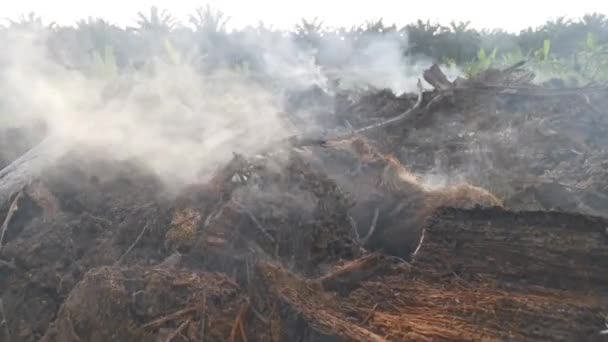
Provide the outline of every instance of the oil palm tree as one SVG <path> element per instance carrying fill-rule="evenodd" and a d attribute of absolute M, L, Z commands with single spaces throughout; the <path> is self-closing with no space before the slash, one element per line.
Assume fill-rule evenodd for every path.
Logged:
<path fill-rule="evenodd" d="M 453 58 L 458 63 L 463 63 L 469 61 L 475 57 L 480 47 L 480 36 L 478 32 L 470 27 L 470 21 L 462 22 L 456 22 L 452 21 L 450 24 L 450 33 L 446 35 L 447 41 L 447 49 L 446 53 L 447 57 Z"/>
<path fill-rule="evenodd" d="M 169 33 L 175 28 L 177 24 L 177 20 L 166 10 L 159 11 L 157 7 L 152 6 L 148 15 L 142 12 L 138 12 L 138 16 L 137 23 L 138 27 L 135 29 L 139 32 Z"/>
<path fill-rule="evenodd" d="M 200 7 L 196 9 L 195 14 L 189 17 L 189 21 L 194 27 L 197 32 L 212 33 L 226 33 L 226 26 L 230 19 L 222 11 L 213 9 L 208 4 L 204 7 Z"/>
<path fill-rule="evenodd" d="M 35 12 L 30 12 L 27 14 L 21 14 L 17 20 L 13 20 L 9 19 L 9 26 L 12 28 L 25 30 L 36 31 L 43 31 L 48 29 L 52 29 L 56 28 L 56 24 L 52 22 L 51 24 L 45 25 L 41 17 L 35 14 Z"/>
<path fill-rule="evenodd" d="M 401 31 L 403 31 L 407 34 L 409 41 L 409 53 L 414 54 L 419 54 L 436 58 L 440 57 L 441 52 L 439 51 L 440 37 L 450 30 L 446 27 L 436 23 L 431 23 L 428 19 L 427 21 L 417 20 L 416 23 L 406 25 Z"/>

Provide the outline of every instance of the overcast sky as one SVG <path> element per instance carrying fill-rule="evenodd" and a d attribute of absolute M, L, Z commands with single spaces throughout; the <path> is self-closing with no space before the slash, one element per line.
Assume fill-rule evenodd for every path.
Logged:
<path fill-rule="evenodd" d="M 526 27 L 540 25 L 548 19 L 561 16 L 576 17 L 593 12 L 608 13 L 608 1 L 596 0 L 504 0 L 500 1 L 486 0 L 482 1 L 464 0 L 422 0 L 418 1 L 390 0 L 351 0 L 347 1 L 307 0 L 290 1 L 280 0 L 201 0 L 96 0 L 0 0 L 0 17 L 17 18 L 20 14 L 33 11 L 40 15 L 48 22 L 53 21 L 62 24 L 72 24 L 79 19 L 89 17 L 101 17 L 121 25 L 129 25 L 133 23 L 137 13 L 154 5 L 162 9 L 167 9 L 184 22 L 193 9 L 208 3 L 221 10 L 231 17 L 230 26 L 240 27 L 256 23 L 260 20 L 277 28 L 291 28 L 301 17 L 309 18 L 318 17 L 330 26 L 349 26 L 361 23 L 369 19 L 384 18 L 385 24 L 396 23 L 402 25 L 420 18 L 447 24 L 451 21 L 471 21 L 475 28 L 502 28 L 511 31 L 517 31 Z"/>

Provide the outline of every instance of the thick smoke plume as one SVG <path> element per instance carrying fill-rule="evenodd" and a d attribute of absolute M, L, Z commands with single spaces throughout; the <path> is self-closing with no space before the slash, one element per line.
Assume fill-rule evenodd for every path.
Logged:
<path fill-rule="evenodd" d="M 3 55 L 0 77 L 3 97 L 7 100 L 3 107 L 4 114 L 17 121 L 42 120 L 47 124 L 50 135 L 56 137 L 70 150 L 78 146 L 101 147 L 117 158 L 135 158 L 144 162 L 165 179 L 180 183 L 194 181 L 202 168 L 209 167 L 230 158 L 233 152 L 254 153 L 268 143 L 284 137 L 288 132 L 281 118 L 278 99 L 267 89 L 238 72 L 224 69 L 205 74 L 196 71 L 194 66 L 187 63 L 173 64 L 158 59 L 139 70 L 131 70 L 101 77 L 95 77 L 76 70 L 71 70 L 51 60 L 45 50 L 44 37 L 24 32 L 5 36 L 3 46 L 12 46 Z"/>
<path fill-rule="evenodd" d="M 95 55 L 92 63 L 84 63 L 77 58 L 84 54 L 75 47 L 49 49 L 50 29 L 10 28 L 0 32 L 0 43 L 7 48 L 0 55 L 0 106 L 3 118 L 12 123 L 44 122 L 51 136 L 67 151 L 82 147 L 91 147 L 104 150 L 113 157 L 121 159 L 137 159 L 157 173 L 169 184 L 183 184 L 200 181 L 219 164 L 228 160 L 235 153 L 254 154 L 303 128 L 295 128 L 283 111 L 287 93 L 315 87 L 332 92 L 332 80 L 338 79 L 341 87 L 369 86 L 376 88 L 389 88 L 398 93 L 414 91 L 419 74 L 432 62 L 423 59 L 409 60 L 402 53 L 408 37 L 398 34 L 368 34 L 344 41 L 337 36 L 321 37 L 320 51 L 307 48 L 296 35 L 251 29 L 236 33 L 217 32 L 208 42 L 212 48 L 203 53 L 183 47 L 198 45 L 195 37 L 174 35 L 172 40 L 159 33 L 151 43 L 143 34 L 139 39 L 150 46 L 137 48 L 151 53 L 136 64 L 118 65 L 111 50 Z M 233 63 L 240 58 L 246 62 Z"/>

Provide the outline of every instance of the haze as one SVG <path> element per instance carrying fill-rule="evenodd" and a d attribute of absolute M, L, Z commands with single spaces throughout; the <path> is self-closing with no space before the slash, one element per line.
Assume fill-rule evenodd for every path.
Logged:
<path fill-rule="evenodd" d="M 605 2 L 597 0 L 559 1 L 530 1 L 520 0 L 504 1 L 442 0 L 415 2 L 384 0 L 353 2 L 354 1 L 325 1 L 319 0 L 297 1 L 266 0 L 248 1 L 239 0 L 205 1 L 188 0 L 180 1 L 161 0 L 153 1 L 140 0 L 128 1 L 111 0 L 97 1 L 59 0 L 51 2 L 40 0 L 23 0 L 18 2 L 8 1 L 0 1 L 0 12 L 4 18 L 16 18 L 21 14 L 33 11 L 48 22 L 56 22 L 60 24 L 72 24 L 80 19 L 88 17 L 101 17 L 122 26 L 133 24 L 137 11 L 145 11 L 148 7 L 153 6 L 168 10 L 177 18 L 184 21 L 195 8 L 209 4 L 231 16 L 230 26 L 235 28 L 256 24 L 261 21 L 276 28 L 289 29 L 300 19 L 317 17 L 330 26 L 349 26 L 361 24 L 366 20 L 384 18 L 385 24 L 405 25 L 418 19 L 428 19 L 446 24 L 452 21 L 470 21 L 474 28 L 500 28 L 510 31 L 518 31 L 525 28 L 539 26 L 547 20 L 563 16 L 575 18 L 591 12 L 608 13 L 608 7 Z"/>

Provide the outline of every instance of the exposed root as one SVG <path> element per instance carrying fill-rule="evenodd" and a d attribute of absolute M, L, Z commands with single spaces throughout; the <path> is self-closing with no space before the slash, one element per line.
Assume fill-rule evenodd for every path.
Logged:
<path fill-rule="evenodd" d="M 425 234 L 425 229 L 423 229 L 421 235 L 421 237 L 419 241 L 418 245 L 412 254 L 412 257 L 415 257 L 419 251 L 422 246 L 424 242 Z"/>
<path fill-rule="evenodd" d="M 354 133 L 359 134 L 364 133 L 368 131 L 384 127 L 401 121 L 409 117 L 413 113 L 418 110 L 421 105 L 423 96 L 423 92 L 422 85 L 420 80 L 418 80 L 418 89 L 419 91 L 417 100 L 414 106 L 405 112 L 392 118 L 386 120 L 381 122 L 364 127 L 355 130 Z"/>
<path fill-rule="evenodd" d="M 433 106 L 434 106 L 445 98 L 445 95 L 442 93 L 438 93 L 440 94 L 435 95 L 427 104 L 424 108 L 423 112 L 428 112 L 432 110 Z"/>
<path fill-rule="evenodd" d="M 326 139 L 295 136 L 288 138 L 288 141 L 292 147 L 309 146 L 319 145 L 320 146 L 326 147 L 329 142 L 339 140 L 345 139 L 397 123 L 406 119 L 419 110 L 422 104 L 423 94 L 423 86 L 419 78 L 417 86 L 418 86 L 418 95 L 417 100 L 413 107 L 402 113 L 396 116 L 380 122 L 356 129 L 353 129 L 349 122 L 347 125 L 349 132 L 345 134 L 341 134 L 337 136 L 329 137 Z"/>
<path fill-rule="evenodd" d="M 237 206 L 237 210 L 243 213 L 247 214 L 247 215 L 254 224 L 254 225 L 272 244 L 276 244 L 276 240 L 261 224 L 253 214 L 252 212 L 239 203 L 235 201 L 232 202 Z"/>
<path fill-rule="evenodd" d="M 2 298 L 0 298 L 0 313 L 2 320 L 1 322 L 0 320 L 0 325 L 2 325 L 4 326 L 5 334 L 7 338 L 7 342 L 11 340 L 11 336 L 10 331 L 8 325 L 8 321 L 5 312 Z"/>
<path fill-rule="evenodd" d="M 247 342 L 248 341 L 244 327 L 243 319 L 242 318 L 239 322 L 239 328 L 241 336 L 243 342 Z"/>
<path fill-rule="evenodd" d="M 358 230 L 356 222 L 353 218 L 352 216 L 348 215 L 348 220 L 350 224 L 353 231 L 353 235 L 356 243 L 361 245 L 361 241 L 358 232 Z"/>
<path fill-rule="evenodd" d="M 222 211 L 227 205 L 226 203 L 220 206 L 219 206 L 208 214 L 203 226 L 205 228 L 207 227 L 213 222 L 221 215 Z"/>
<path fill-rule="evenodd" d="M 203 296 L 203 301 L 200 316 L 200 334 L 199 332 L 200 340 L 202 342 L 204 342 L 205 338 L 206 329 L 207 299 L 207 293 L 205 292 Z"/>
<path fill-rule="evenodd" d="M 21 190 L 14 199 L 11 204 L 1 228 L 0 239 L 0 252 L 2 249 L 5 234 L 15 212 L 17 212 L 18 208 L 18 203 L 21 198 L 23 195 L 23 190 Z"/>
<path fill-rule="evenodd" d="M 379 208 L 374 209 L 374 215 L 372 219 L 371 225 L 369 230 L 365 237 L 361 240 L 362 245 L 366 245 L 366 244 L 373 235 L 376 229 L 378 217 L 379 217 Z"/>
<path fill-rule="evenodd" d="M 86 215 L 92 219 L 102 223 L 104 223 L 109 226 L 110 226 L 113 224 L 112 221 L 109 220 L 101 217 L 95 216 L 89 213 L 86 213 Z"/>
<path fill-rule="evenodd" d="M 368 314 L 366 316 L 362 322 L 362 324 L 366 324 L 369 320 L 374 314 L 378 306 L 377 302 L 372 308 Z"/>
<path fill-rule="evenodd" d="M 170 342 L 182 332 L 188 325 L 191 321 L 191 319 L 187 319 L 174 331 L 165 339 L 165 342 Z"/>
<path fill-rule="evenodd" d="M 235 320 L 233 327 L 231 331 L 230 338 L 229 340 L 232 342 L 236 342 L 236 338 L 237 332 L 238 331 L 241 337 L 242 342 L 247 342 L 247 339 L 245 331 L 243 325 L 243 317 L 245 314 L 247 310 L 249 305 L 247 304 L 243 304 Z"/>
<path fill-rule="evenodd" d="M 69 312 L 68 311 L 67 318 L 67 324 L 68 322 L 70 336 L 76 341 L 80 342 L 81 340 L 77 333 L 76 332 L 74 326 L 73 321 Z"/>
<path fill-rule="evenodd" d="M 117 261 L 115 264 L 115 265 L 119 265 L 127 254 L 132 250 L 139 241 L 147 229 L 149 225 L 149 223 L 147 223 L 143 228 L 142 230 L 136 239 L 133 243 L 127 250 Z"/>
<path fill-rule="evenodd" d="M 146 328 L 157 327 L 165 323 L 176 319 L 182 316 L 196 311 L 198 308 L 197 306 L 193 306 L 175 312 L 171 314 L 161 317 L 155 320 L 145 324 L 141 327 Z"/>
<path fill-rule="evenodd" d="M 270 320 L 262 315 L 255 307 L 251 306 L 250 307 L 250 308 L 255 317 L 257 318 L 263 323 L 267 325 L 271 324 L 270 323 Z"/>

